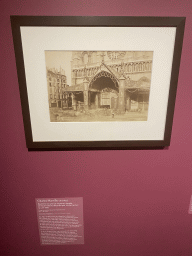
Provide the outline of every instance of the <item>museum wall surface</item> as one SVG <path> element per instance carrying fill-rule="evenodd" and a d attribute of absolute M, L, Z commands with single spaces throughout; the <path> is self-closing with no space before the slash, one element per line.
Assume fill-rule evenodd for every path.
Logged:
<path fill-rule="evenodd" d="M 163 0 L 143 1 L 139 0 L 131 1 L 120 0 L 112 1 L 91 1 L 83 0 L 65 1 L 57 0 L 53 1 L 21 0 L 10 1 L 0 0 L 0 6 L 1 14 L 0 18 L 1 34 L 0 46 L 1 76 L 0 90 L 1 94 L 0 106 L 1 134 L 1 202 L 1 231 L 3 235 L 1 239 L 0 255 L 5 256 L 34 256 L 38 255 L 45 256 L 61 255 L 68 256 L 96 256 L 100 255 L 121 256 L 129 255 L 134 256 L 144 255 L 149 256 L 187 256 L 192 255 L 192 217 L 188 212 L 189 204 L 192 193 L 191 149 L 192 143 L 192 104 L 191 95 L 192 91 L 191 62 L 192 58 L 191 43 L 192 19 L 192 2 L 187 0 L 179 1 Z M 62 151 L 28 152 L 25 141 L 17 75 L 11 28 L 10 15 L 95 16 L 186 16 L 186 23 L 175 110 L 171 142 L 171 147 L 162 150 L 77 151 Z M 40 242 L 36 211 L 35 198 L 63 198 L 66 197 L 83 197 L 84 238 L 86 243 L 79 245 L 41 246 Z"/>

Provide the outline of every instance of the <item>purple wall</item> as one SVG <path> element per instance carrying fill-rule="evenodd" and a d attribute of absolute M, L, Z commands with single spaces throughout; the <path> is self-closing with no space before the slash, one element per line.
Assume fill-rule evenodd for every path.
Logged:
<path fill-rule="evenodd" d="M 0 21 L 1 38 L 0 43 L 0 55 L 1 65 L 0 69 L 1 93 L 0 107 L 1 133 L 1 197 L 3 201 L 1 208 L 1 215 L 3 234 L 0 256 L 24 256 L 41 256 L 63 255 L 88 256 L 124 256 L 128 255 L 135 256 L 187 256 L 192 255 L 192 216 L 188 214 L 189 203 L 192 190 L 191 148 L 192 144 L 192 102 L 191 98 L 192 84 L 192 59 L 191 42 L 192 20 L 192 2 L 187 0 L 180 1 L 168 0 L 161 1 L 157 0 L 150 1 L 136 0 L 90 1 L 84 0 L 62 1 L 16 0 L 12 1 L 0 0 L 0 7 L 1 12 Z M 180 71 L 172 135 L 171 146 L 165 150 L 118 151 L 52 152 L 30 152 L 26 149 L 15 60 L 10 21 L 10 15 L 73 15 L 84 16 L 88 15 L 141 16 L 187 16 L 186 25 Z M 40 246 L 35 202 L 35 198 L 48 198 L 70 197 L 83 197 L 84 204 L 85 245 L 48 246 Z"/>

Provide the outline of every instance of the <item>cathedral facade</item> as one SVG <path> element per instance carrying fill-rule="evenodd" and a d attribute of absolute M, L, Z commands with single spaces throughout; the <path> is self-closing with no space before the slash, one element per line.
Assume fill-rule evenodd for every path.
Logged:
<path fill-rule="evenodd" d="M 72 108 L 77 109 L 81 104 L 86 109 L 109 108 L 118 110 L 122 112 L 129 111 L 147 111 L 148 109 L 152 66 L 153 52 L 145 51 L 77 51 L 73 51 L 72 56 L 71 67 L 72 85 L 63 90 L 71 96 L 72 100 Z"/>

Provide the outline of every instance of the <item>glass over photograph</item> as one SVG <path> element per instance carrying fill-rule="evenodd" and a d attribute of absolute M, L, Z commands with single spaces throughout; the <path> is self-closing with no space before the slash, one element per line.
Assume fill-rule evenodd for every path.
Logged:
<path fill-rule="evenodd" d="M 151 82 L 153 51 L 45 51 L 45 55 L 47 82 L 50 122 L 111 122 L 116 121 L 120 122 L 125 121 L 147 121 L 149 104 L 149 99 Z"/>

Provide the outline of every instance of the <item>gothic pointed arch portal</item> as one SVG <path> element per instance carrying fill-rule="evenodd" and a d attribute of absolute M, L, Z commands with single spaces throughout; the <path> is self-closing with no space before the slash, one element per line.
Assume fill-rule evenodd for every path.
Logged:
<path fill-rule="evenodd" d="M 114 104 L 117 108 L 117 104 L 119 89 L 118 81 L 115 77 L 115 76 L 110 73 L 106 71 L 102 71 L 97 74 L 94 77 L 91 81 L 89 85 L 89 107 L 93 108 L 104 107 L 111 108 Z M 111 102 L 115 102 L 115 105 L 114 103 Z"/>
<path fill-rule="evenodd" d="M 114 75 L 106 71 L 102 71 L 100 72 L 94 76 L 94 77 L 91 81 L 89 85 L 89 89 L 93 89 L 101 91 L 106 88 L 111 88 L 109 89 L 114 90 L 118 92 L 119 92 L 119 87 L 118 82 Z"/>

